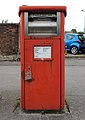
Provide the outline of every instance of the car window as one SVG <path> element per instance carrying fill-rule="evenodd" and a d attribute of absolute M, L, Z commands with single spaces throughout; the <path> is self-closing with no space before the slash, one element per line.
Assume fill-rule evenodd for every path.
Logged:
<path fill-rule="evenodd" d="M 85 40 L 85 36 L 83 35 L 78 35 L 79 40 Z"/>
<path fill-rule="evenodd" d="M 74 36 L 72 35 L 67 35 L 66 39 L 70 40 L 73 39 Z"/>

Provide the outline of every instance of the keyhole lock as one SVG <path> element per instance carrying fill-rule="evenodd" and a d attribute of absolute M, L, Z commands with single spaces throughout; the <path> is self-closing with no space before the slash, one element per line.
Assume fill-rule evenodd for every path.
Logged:
<path fill-rule="evenodd" d="M 30 66 L 28 66 L 28 70 L 26 74 L 25 80 L 27 81 L 31 81 L 32 79 L 32 74 Z"/>

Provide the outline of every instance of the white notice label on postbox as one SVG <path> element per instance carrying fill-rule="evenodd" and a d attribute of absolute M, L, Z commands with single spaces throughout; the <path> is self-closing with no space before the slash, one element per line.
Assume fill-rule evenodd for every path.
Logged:
<path fill-rule="evenodd" d="M 42 47 L 40 46 L 36 46 L 38 47 L 34 47 L 34 58 L 39 58 L 43 59 L 46 58 L 50 58 L 51 60 L 51 46 L 46 46 Z"/>

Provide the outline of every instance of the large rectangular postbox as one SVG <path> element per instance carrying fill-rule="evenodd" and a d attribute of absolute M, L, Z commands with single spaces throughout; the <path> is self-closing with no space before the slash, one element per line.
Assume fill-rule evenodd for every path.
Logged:
<path fill-rule="evenodd" d="M 64 19 L 66 15 L 66 7 L 64 6 L 37 6 L 22 6 L 19 8 L 20 24 L 20 42 L 21 46 L 20 50 L 21 56 L 21 108 L 24 110 L 60 110 L 64 108 L 64 100 L 65 96 L 64 91 L 65 91 L 64 82 Z"/>

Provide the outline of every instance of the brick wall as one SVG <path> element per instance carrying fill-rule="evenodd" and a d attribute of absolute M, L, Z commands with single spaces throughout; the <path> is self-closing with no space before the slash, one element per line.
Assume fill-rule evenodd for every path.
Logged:
<path fill-rule="evenodd" d="M 17 54 L 18 50 L 19 42 L 19 24 L 4 23 L 2 24 L 0 24 L 0 55 L 12 55 Z"/>

